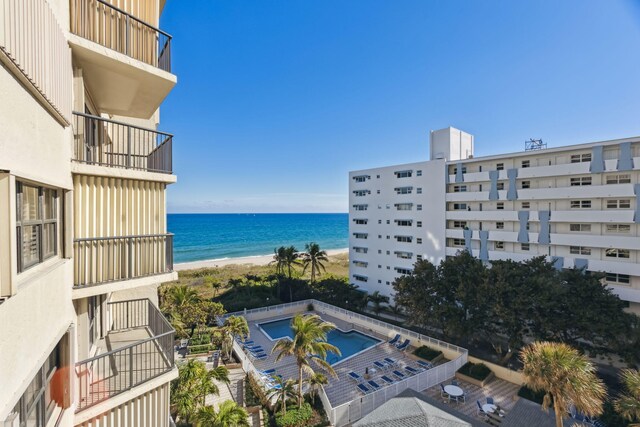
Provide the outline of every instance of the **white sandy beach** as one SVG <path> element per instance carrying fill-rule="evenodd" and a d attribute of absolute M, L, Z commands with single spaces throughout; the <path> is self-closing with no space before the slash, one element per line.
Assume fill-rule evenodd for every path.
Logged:
<path fill-rule="evenodd" d="M 273 255 L 264 255 L 260 256 L 254 256 L 233 258 L 213 260 L 206 260 L 174 264 L 174 270 L 177 271 L 204 268 L 222 267 L 228 265 L 245 265 L 249 264 L 254 265 L 265 265 L 273 260 Z M 340 249 L 328 250 L 326 251 L 329 256 L 349 253 L 347 248 Z"/>

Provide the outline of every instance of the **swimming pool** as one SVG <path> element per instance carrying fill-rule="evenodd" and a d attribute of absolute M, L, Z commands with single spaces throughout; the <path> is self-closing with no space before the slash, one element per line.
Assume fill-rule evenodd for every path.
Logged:
<path fill-rule="evenodd" d="M 329 352 L 327 356 L 327 361 L 332 365 L 347 359 L 381 342 L 382 341 L 354 330 L 346 332 L 339 329 L 334 329 L 327 334 L 327 341 L 341 350 L 341 354 L 339 357 L 336 353 Z M 257 324 L 267 336 L 270 340 L 276 340 L 287 337 L 293 339 L 293 333 L 290 326 L 291 318 L 287 318 L 274 321 Z"/>

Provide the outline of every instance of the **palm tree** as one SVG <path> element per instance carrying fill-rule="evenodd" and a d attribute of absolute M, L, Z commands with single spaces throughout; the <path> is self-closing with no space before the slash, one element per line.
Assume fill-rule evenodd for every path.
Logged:
<path fill-rule="evenodd" d="M 293 246 L 285 247 L 284 254 L 284 264 L 286 268 L 288 278 L 291 280 L 292 276 L 292 270 L 296 265 L 300 265 L 300 261 L 298 260 L 299 256 L 297 249 Z"/>
<path fill-rule="evenodd" d="M 318 389 L 322 386 L 328 384 L 328 378 L 322 373 L 315 373 L 307 379 L 307 383 L 309 384 L 310 388 L 310 396 L 311 394 L 313 404 L 315 405 L 315 398 L 317 394 Z"/>
<path fill-rule="evenodd" d="M 219 390 L 213 379 L 228 383 L 228 370 L 224 367 L 219 367 L 211 371 L 207 371 L 205 364 L 192 358 L 185 364 L 179 367 L 179 374 L 177 379 L 171 383 L 171 406 L 173 411 L 183 420 L 188 423 L 191 415 L 196 413 L 205 404 L 205 396 L 209 394 L 219 394 Z"/>
<path fill-rule="evenodd" d="M 381 294 L 380 294 L 379 290 L 372 293 L 372 294 L 368 296 L 368 301 L 373 303 L 374 305 L 373 310 L 376 315 L 380 315 L 379 314 L 382 309 L 382 304 L 385 304 L 389 302 L 389 297 Z"/>
<path fill-rule="evenodd" d="M 615 407 L 618 413 L 629 421 L 640 421 L 640 370 L 624 369 L 621 374 L 621 379 L 624 384 L 626 391 L 619 396 L 614 402 Z M 630 425 L 634 426 L 640 426 L 640 422 L 636 423 Z"/>
<path fill-rule="evenodd" d="M 222 284 L 221 282 L 217 280 L 213 280 L 212 282 L 211 280 L 211 285 L 213 292 L 213 297 L 214 299 L 217 295 L 218 291 L 222 288 Z"/>
<path fill-rule="evenodd" d="M 316 314 L 308 315 L 297 314 L 291 321 L 291 327 L 293 334 L 293 340 L 287 338 L 279 340 L 272 349 L 272 353 L 278 352 L 276 362 L 287 356 L 293 356 L 296 360 L 299 372 L 298 385 L 298 406 L 302 405 L 302 395 L 303 371 L 312 376 L 314 372 L 311 366 L 311 361 L 315 365 L 323 369 L 333 376 L 337 376 L 331 365 L 325 360 L 329 351 L 339 355 L 341 354 L 339 349 L 335 346 L 327 342 L 327 333 L 335 329 L 335 325 L 325 321 Z"/>
<path fill-rule="evenodd" d="M 208 406 L 201 408 L 196 415 L 197 427 L 249 427 L 250 425 L 248 418 L 248 414 L 245 409 L 237 405 L 237 403 L 231 400 L 223 401 L 219 406 L 217 414 L 212 406 Z"/>
<path fill-rule="evenodd" d="M 282 246 L 274 250 L 274 255 L 273 260 L 269 263 L 270 265 L 275 264 L 276 270 L 276 275 L 284 275 L 286 267 L 285 258 L 286 260 L 286 247 Z"/>
<path fill-rule="evenodd" d="M 276 397 L 276 405 L 274 405 L 274 411 L 279 401 L 282 407 L 283 415 L 287 414 L 286 413 L 286 404 L 287 400 L 291 398 L 295 398 L 297 394 L 295 387 L 295 381 L 291 379 L 284 380 L 281 376 L 274 377 L 275 386 L 267 395 L 267 399 L 271 400 L 274 397 Z"/>
<path fill-rule="evenodd" d="M 394 315 L 395 319 L 397 320 L 399 319 L 399 315 L 402 314 L 403 309 L 402 306 L 401 306 L 396 303 L 396 304 L 388 306 Z"/>
<path fill-rule="evenodd" d="M 596 375 L 596 370 L 593 364 L 575 349 L 564 343 L 546 342 L 536 342 L 522 350 L 520 356 L 524 365 L 523 372 L 526 385 L 533 390 L 545 392 L 543 407 L 546 411 L 553 404 L 557 427 L 563 427 L 563 417 L 573 403 L 577 410 L 589 416 L 596 416 L 602 413 L 603 400 L 606 396 L 606 391 L 602 382 Z"/>
<path fill-rule="evenodd" d="M 228 358 L 232 357 L 231 356 L 231 350 L 233 346 L 233 342 L 237 337 L 241 337 L 245 338 L 249 336 L 249 329 L 248 324 L 245 318 L 241 316 L 229 316 L 224 323 L 224 327 L 228 335 L 231 339 L 231 345 L 228 346 Z"/>
<path fill-rule="evenodd" d="M 199 302 L 200 298 L 196 290 L 186 285 L 180 285 L 176 286 L 173 286 L 169 288 L 166 294 L 166 299 L 170 309 L 179 311 L 180 309 Z"/>
<path fill-rule="evenodd" d="M 326 271 L 325 267 L 322 262 L 328 261 L 328 259 L 326 251 L 321 250 L 319 245 L 313 242 L 305 245 L 305 252 L 301 255 L 303 264 L 303 275 L 309 266 L 311 267 L 310 278 L 312 283 L 315 283 L 316 274 L 322 271 Z"/>

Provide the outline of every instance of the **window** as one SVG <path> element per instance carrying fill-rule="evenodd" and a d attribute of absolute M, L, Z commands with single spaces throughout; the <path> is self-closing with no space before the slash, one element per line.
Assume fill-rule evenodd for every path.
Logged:
<path fill-rule="evenodd" d="M 499 170 L 504 170 L 504 163 L 497 163 L 496 166 L 496 170 L 501 171 Z"/>
<path fill-rule="evenodd" d="M 419 187 L 417 189 L 417 194 L 422 194 L 422 189 L 423 188 Z"/>
<path fill-rule="evenodd" d="M 570 203 L 570 207 L 573 209 L 587 209 L 591 208 L 591 200 L 572 200 Z"/>
<path fill-rule="evenodd" d="M 382 224 L 382 220 L 378 220 L 378 224 Z"/>
<path fill-rule="evenodd" d="M 353 248 L 356 253 L 365 253 L 365 255 L 368 251 L 368 248 L 364 247 L 355 247 Z"/>
<path fill-rule="evenodd" d="M 382 237 L 382 235 L 378 235 L 378 238 L 381 239 Z"/>
<path fill-rule="evenodd" d="M 582 186 L 591 185 L 592 183 L 592 178 L 590 177 L 576 177 L 570 179 L 570 186 Z"/>
<path fill-rule="evenodd" d="M 497 185 L 497 190 L 504 190 L 505 186 L 504 182 L 498 182 Z"/>
<path fill-rule="evenodd" d="M 462 166 L 462 172 L 463 174 L 467 172 L 467 170 L 466 166 Z M 454 175 L 457 174 L 457 167 L 454 167 L 453 169 L 453 173 Z"/>
<path fill-rule="evenodd" d="M 367 280 L 369 279 L 365 276 L 354 274 L 353 277 L 356 281 L 365 282 L 369 281 Z"/>
<path fill-rule="evenodd" d="M 530 187 L 531 182 L 527 180 L 521 182 L 521 188 L 524 189 L 529 189 Z"/>
<path fill-rule="evenodd" d="M 521 205 L 522 209 L 530 209 L 530 202 L 522 202 Z"/>
<path fill-rule="evenodd" d="M 627 249 L 609 248 L 605 250 L 605 257 L 621 258 L 628 259 L 630 256 L 630 251 Z"/>
<path fill-rule="evenodd" d="M 398 194 L 411 194 L 412 192 L 413 187 L 398 187 L 393 190 Z"/>
<path fill-rule="evenodd" d="M 370 179 L 370 176 L 366 175 L 360 175 L 358 176 L 354 176 L 353 178 L 355 182 L 364 182 L 368 179 Z"/>
<path fill-rule="evenodd" d="M 467 208 L 467 204 L 465 203 L 454 203 L 453 206 L 453 210 L 466 210 Z"/>
<path fill-rule="evenodd" d="M 422 238 L 417 238 L 416 241 L 417 244 L 422 244 Z"/>
<path fill-rule="evenodd" d="M 503 228 L 504 230 L 504 222 L 496 222 L 496 229 L 502 230 Z"/>
<path fill-rule="evenodd" d="M 530 249 L 530 244 L 528 243 L 521 243 L 521 250 L 524 251 L 529 251 Z"/>
<path fill-rule="evenodd" d="M 356 197 L 360 197 L 365 196 L 368 194 L 370 194 L 370 191 L 368 190 L 354 190 L 353 193 Z"/>
<path fill-rule="evenodd" d="M 352 262 L 355 266 L 360 267 L 366 268 L 368 265 L 368 263 L 367 262 L 354 260 Z"/>
<path fill-rule="evenodd" d="M 417 221 L 416 226 L 419 228 L 423 227 L 422 226 L 422 221 Z"/>
<path fill-rule="evenodd" d="M 571 155 L 570 161 L 571 163 L 590 162 L 591 160 L 591 153 L 587 153 L 583 154 Z"/>
<path fill-rule="evenodd" d="M 591 255 L 591 249 L 586 247 L 578 246 L 570 246 L 570 254 L 581 255 Z"/>
<path fill-rule="evenodd" d="M 530 166 L 530 160 L 523 160 L 521 163 L 521 167 L 524 168 L 529 168 Z"/>
<path fill-rule="evenodd" d="M 631 206 L 630 199 L 615 199 L 611 200 L 606 200 L 606 205 L 607 209 L 629 209 Z"/>
<path fill-rule="evenodd" d="M 404 242 L 411 243 L 413 239 L 413 237 L 409 236 L 393 236 L 396 238 L 397 242 Z"/>
<path fill-rule="evenodd" d="M 367 239 L 368 235 L 368 233 L 353 233 L 353 236 L 357 239 Z"/>
<path fill-rule="evenodd" d="M 464 228 L 467 226 L 467 222 L 465 221 L 453 221 L 453 228 Z"/>
<path fill-rule="evenodd" d="M 411 210 L 413 205 L 412 203 L 399 203 L 394 205 L 398 211 L 400 211 Z"/>
<path fill-rule="evenodd" d="M 530 222 L 527 222 L 526 225 L 526 230 L 529 231 L 530 229 Z"/>
<path fill-rule="evenodd" d="M 380 175 L 377 175 L 376 178 L 379 179 L 380 177 Z"/>
<path fill-rule="evenodd" d="M 494 244 L 494 249 L 497 250 L 504 250 L 504 242 L 502 241 L 496 241 Z"/>
<path fill-rule="evenodd" d="M 417 176 L 422 176 L 422 170 L 417 170 L 416 173 Z"/>
<path fill-rule="evenodd" d="M 630 229 L 630 225 L 626 224 L 607 224 L 606 227 L 606 231 L 609 233 L 629 233 L 631 228 Z"/>
<path fill-rule="evenodd" d="M 382 250 L 378 250 L 378 254 L 382 254 Z"/>
<path fill-rule="evenodd" d="M 465 240 L 463 239 L 456 238 L 452 239 L 452 245 L 457 247 L 461 247 L 465 245 Z"/>
<path fill-rule="evenodd" d="M 386 224 L 389 225 L 390 224 L 390 220 L 386 220 Z"/>
<path fill-rule="evenodd" d="M 21 272 L 52 257 L 57 254 L 57 249 L 59 233 L 58 206 L 58 194 L 57 190 L 29 185 L 18 181 L 16 187 L 16 228 L 18 244 L 18 272 Z"/>
<path fill-rule="evenodd" d="M 407 274 L 405 275 L 411 274 L 412 270 L 410 269 L 398 267 L 393 268 L 399 273 L 402 274 Z"/>
<path fill-rule="evenodd" d="M 465 185 L 454 185 L 454 192 L 466 192 L 467 190 L 467 186 Z"/>
<path fill-rule="evenodd" d="M 478 191 L 482 192 L 483 188 L 482 184 L 479 184 L 478 189 Z"/>
<path fill-rule="evenodd" d="M 504 210 L 504 202 L 497 202 L 496 207 L 497 210 Z"/>
<path fill-rule="evenodd" d="M 362 225 L 366 225 L 368 222 L 368 220 L 366 219 L 354 219 L 355 224 Z"/>
<path fill-rule="evenodd" d="M 353 205 L 354 210 L 359 211 L 366 211 L 368 207 L 368 205 L 366 204 L 356 204 L 358 205 Z"/>
<path fill-rule="evenodd" d="M 605 278 L 606 281 L 608 282 L 622 284 L 626 285 L 630 284 L 630 276 L 626 274 L 612 273 L 606 273 Z"/>
<path fill-rule="evenodd" d="M 395 253 L 397 257 L 397 258 L 406 259 L 412 259 L 413 255 L 411 252 L 396 251 Z"/>
<path fill-rule="evenodd" d="M 591 224 L 570 224 L 570 231 L 573 232 L 590 232 L 591 230 Z"/>
<path fill-rule="evenodd" d="M 386 239 L 390 239 L 390 236 L 388 235 L 387 234 Z"/>
<path fill-rule="evenodd" d="M 419 261 L 423 260 L 423 256 L 419 254 L 420 255 L 416 255 L 417 262 L 418 261 Z"/>
<path fill-rule="evenodd" d="M 420 204 L 417 205 L 417 210 L 420 211 L 422 210 L 422 205 Z"/>
<path fill-rule="evenodd" d="M 616 184 L 631 183 L 631 178 L 629 174 L 619 174 L 615 175 L 610 175 L 606 177 L 606 184 Z"/>
<path fill-rule="evenodd" d="M 404 171 L 398 171 L 394 172 L 397 178 L 408 178 L 412 176 L 412 172 L 411 170 L 408 170 Z"/>

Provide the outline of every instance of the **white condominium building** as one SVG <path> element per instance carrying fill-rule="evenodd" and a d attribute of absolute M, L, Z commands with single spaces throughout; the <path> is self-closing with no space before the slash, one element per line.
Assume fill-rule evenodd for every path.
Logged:
<path fill-rule="evenodd" d="M 590 271 L 605 272 L 607 285 L 628 304 L 628 310 L 640 314 L 640 138 L 631 138 L 473 158 L 473 136 L 452 128 L 431 132 L 431 160 L 415 163 L 349 172 L 349 212 L 350 280 L 369 292 L 377 291 L 392 296 L 392 283 L 395 278 L 410 271 L 417 260 L 427 259 L 435 263 L 465 248 L 484 261 L 499 259 L 523 260 L 543 254 L 559 268 L 583 267 Z"/>
<path fill-rule="evenodd" d="M 172 261 L 172 237 L 166 229 L 166 186 L 177 181 L 172 172 L 172 135 L 159 131 L 159 106 L 178 80 L 171 72 L 170 50 L 171 36 L 157 28 L 165 0 L 0 0 L 0 328 L 0 427 L 53 426 L 169 426 L 169 382 L 178 376 L 173 357 L 174 331 L 158 309 L 157 285 L 177 278 Z"/>

